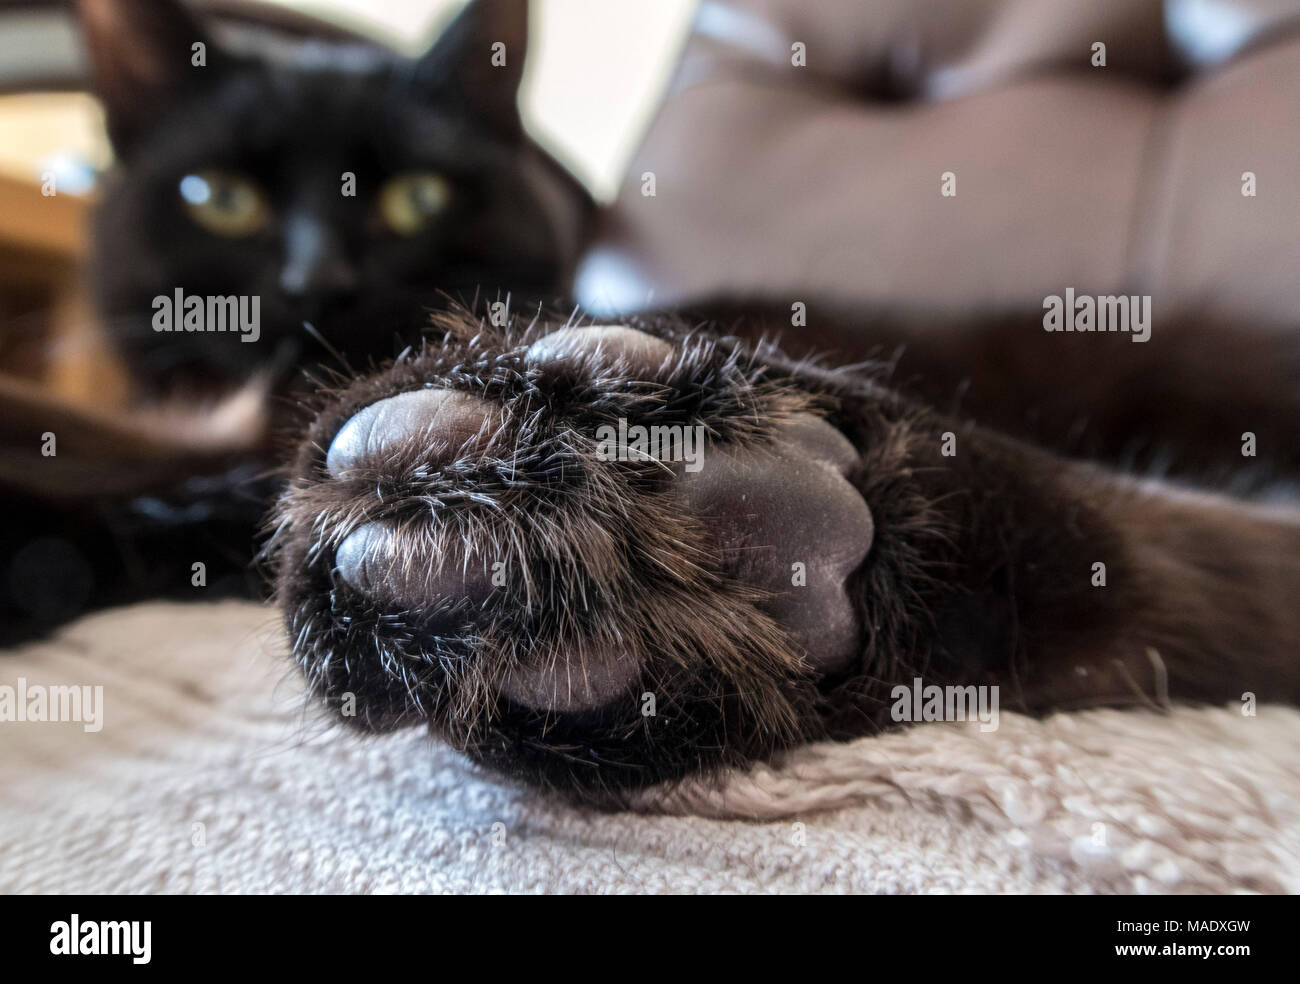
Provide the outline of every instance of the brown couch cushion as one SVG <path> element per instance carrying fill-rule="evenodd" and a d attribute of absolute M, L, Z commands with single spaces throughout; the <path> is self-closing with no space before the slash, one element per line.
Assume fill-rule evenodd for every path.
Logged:
<path fill-rule="evenodd" d="M 1300 203 L 1300 0 L 925 0 L 818 0 L 704 0 L 666 102 L 630 165 L 627 181 L 576 283 L 580 300 L 605 311 L 671 304 L 724 294 L 793 298 L 827 295 L 856 302 L 957 310 L 981 306 L 1040 308 L 1044 297 L 1070 286 L 1087 293 L 1149 292 L 1161 320 L 1190 305 L 1218 317 L 1294 323 Z M 1256 173 L 1258 197 L 1242 196 L 1243 171 Z M 956 197 L 940 195 L 942 173 L 956 173 Z M 792 43 L 806 44 L 807 67 L 791 65 Z M 1106 67 L 1091 65 L 1094 41 L 1106 44 Z M 655 197 L 642 195 L 642 173 L 654 172 Z"/>

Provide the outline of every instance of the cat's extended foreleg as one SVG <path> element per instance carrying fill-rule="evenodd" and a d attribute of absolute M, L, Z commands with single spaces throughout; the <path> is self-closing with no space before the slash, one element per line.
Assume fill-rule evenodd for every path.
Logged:
<path fill-rule="evenodd" d="M 366 731 L 422 722 L 487 764 L 588 797 L 763 757 L 805 740 L 868 733 L 889 723 L 892 688 L 913 682 L 999 686 L 1004 707 L 1040 712 L 1084 704 L 1231 698 L 1248 689 L 1265 699 L 1297 700 L 1300 688 L 1284 656 L 1297 637 L 1294 515 L 1143 484 L 950 420 L 851 373 L 831 372 L 669 323 L 592 327 L 530 325 L 498 330 L 449 314 L 444 338 L 329 397 L 317 419 L 275 515 L 278 586 L 295 655 L 317 697 Z"/>

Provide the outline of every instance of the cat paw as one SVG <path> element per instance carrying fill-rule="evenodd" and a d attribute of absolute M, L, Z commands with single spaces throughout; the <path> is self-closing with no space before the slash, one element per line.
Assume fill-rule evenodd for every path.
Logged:
<path fill-rule="evenodd" d="M 516 335 L 462 324 L 443 340 L 342 391 L 319 417 L 277 511 L 278 588 L 295 654 L 315 694 L 353 723 L 373 731 L 419 722 L 485 762 L 571 790 L 635 786 L 770 752 L 814 733 L 819 682 L 856 664 L 863 631 L 851 584 L 873 541 L 872 515 L 853 484 L 860 457 L 815 398 L 738 348 L 700 334 L 619 326 L 531 328 Z"/>

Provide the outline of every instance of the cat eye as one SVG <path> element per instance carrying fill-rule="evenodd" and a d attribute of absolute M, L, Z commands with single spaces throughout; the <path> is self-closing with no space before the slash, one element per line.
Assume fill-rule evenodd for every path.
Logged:
<path fill-rule="evenodd" d="M 385 223 L 395 233 L 405 236 L 415 235 L 421 231 L 446 208 L 451 196 L 451 184 L 441 175 L 429 172 L 400 175 L 390 179 L 384 184 L 379 193 L 379 209 Z"/>
<path fill-rule="evenodd" d="M 251 236 L 265 227 L 270 211 L 264 194 L 254 182 L 235 174 L 214 170 L 204 170 L 183 176 L 179 186 L 179 192 L 186 205 L 187 214 L 200 226 L 219 236 L 234 238 Z"/>

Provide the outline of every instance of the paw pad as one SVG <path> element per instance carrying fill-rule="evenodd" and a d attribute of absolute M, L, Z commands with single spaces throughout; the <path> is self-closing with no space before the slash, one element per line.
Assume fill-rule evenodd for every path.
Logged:
<path fill-rule="evenodd" d="M 784 673 L 834 672 L 858 655 L 860 625 L 846 586 L 871 547 L 872 514 L 849 480 L 860 458 L 841 432 L 794 400 L 772 415 L 740 375 L 721 371 L 728 354 L 705 343 L 694 355 L 708 361 L 691 377 L 682 345 L 626 326 L 567 327 L 537 338 L 525 347 L 440 366 L 424 375 L 395 365 L 389 394 L 361 407 L 336 430 L 311 493 L 324 505 L 302 507 L 317 540 L 301 549 L 302 564 L 332 555 L 329 609 L 321 614 L 340 639 L 359 640 L 373 655 L 326 656 L 316 671 L 353 674 L 359 657 L 382 663 L 396 705 L 410 697 L 420 715 L 448 699 L 441 674 L 473 691 L 475 702 L 497 694 L 510 706 L 544 714 L 605 712 L 650 686 L 678 692 L 683 708 L 733 692 L 794 692 Z M 699 469 L 664 458 L 651 470 L 638 458 L 610 460 L 599 456 L 591 422 L 620 416 L 624 405 L 647 420 L 686 421 L 707 436 Z M 549 461 L 553 445 L 562 462 L 540 478 L 507 476 L 493 496 L 475 484 L 485 469 L 510 474 L 513 454 Z M 410 689 L 423 676 L 437 677 L 427 696 Z M 590 408 L 572 394 L 596 393 Z M 566 387 L 560 400 L 546 387 Z"/>

